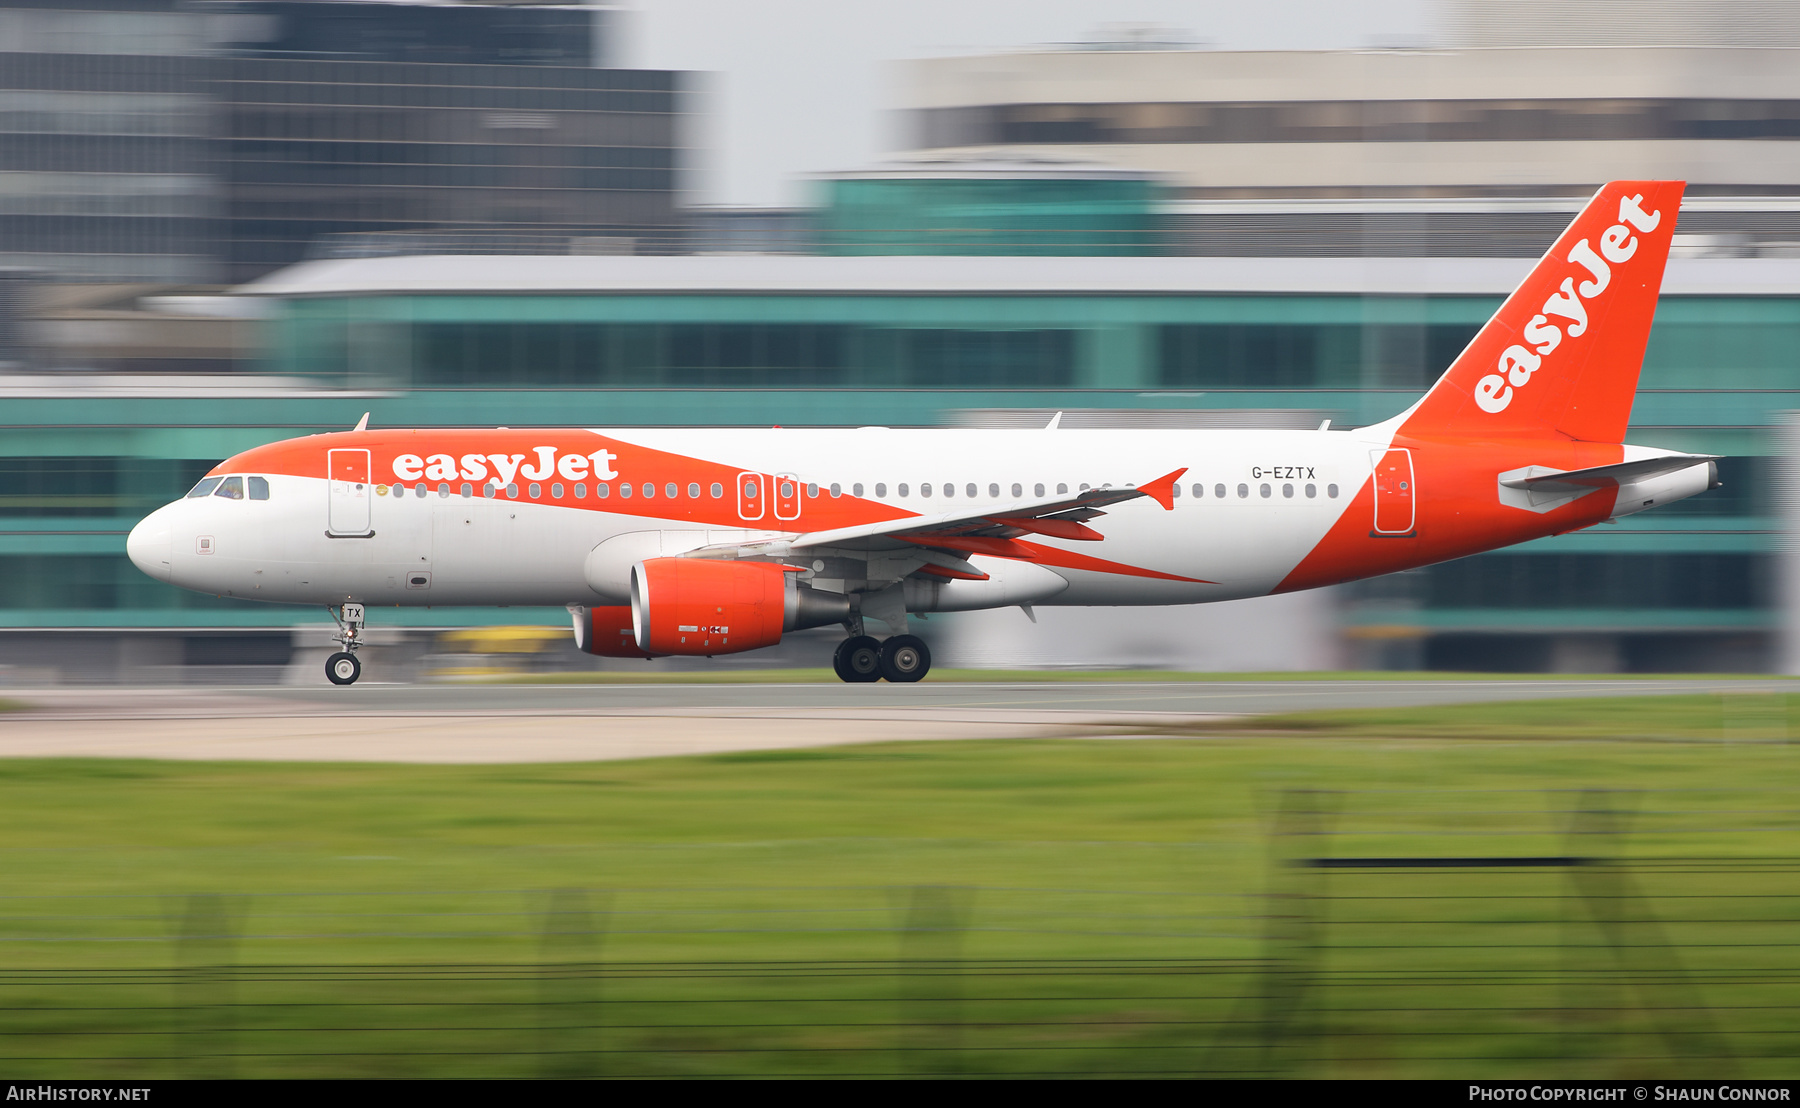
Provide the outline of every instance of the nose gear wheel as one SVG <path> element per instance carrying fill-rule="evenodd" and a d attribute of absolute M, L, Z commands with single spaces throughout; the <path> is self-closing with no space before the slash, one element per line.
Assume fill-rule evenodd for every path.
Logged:
<path fill-rule="evenodd" d="M 327 660 L 325 668 L 328 679 L 335 685 L 349 685 L 354 683 L 360 675 L 361 667 L 360 662 L 353 654 L 341 651 L 331 655 Z"/>

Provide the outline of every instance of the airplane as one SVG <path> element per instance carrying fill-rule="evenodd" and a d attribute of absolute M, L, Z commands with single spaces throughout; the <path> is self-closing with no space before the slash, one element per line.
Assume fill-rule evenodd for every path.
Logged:
<path fill-rule="evenodd" d="M 1017 606 L 1194 604 L 1309 589 L 1423 566 L 1614 520 L 1718 487 L 1716 457 L 1623 444 L 1685 182 L 1620 180 L 1603 186 L 1430 390 L 1410 408 L 1379 424 L 1344 430 L 1146 430 L 1019 429 L 368 429 L 283 440 L 237 454 L 131 530 L 126 549 L 134 564 L 158 581 L 217 596 L 328 607 L 339 628 L 326 676 L 340 686 L 355 682 L 369 608 L 445 605 L 566 605 L 578 649 L 602 657 L 717 656 L 769 647 L 795 629 L 843 625 L 833 667 L 844 682 L 918 682 L 931 668 L 929 647 L 909 630 L 909 615 Z"/>

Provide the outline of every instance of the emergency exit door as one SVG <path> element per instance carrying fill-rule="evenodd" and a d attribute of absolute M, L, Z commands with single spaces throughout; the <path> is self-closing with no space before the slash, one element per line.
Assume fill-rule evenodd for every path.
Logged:
<path fill-rule="evenodd" d="M 1406 535 L 1413 533 L 1415 521 L 1415 482 L 1410 450 L 1396 447 L 1380 454 L 1370 453 L 1374 464 L 1374 533 L 1381 535 Z"/>
<path fill-rule="evenodd" d="M 371 533 L 371 465 L 369 449 L 333 449 L 328 452 L 328 533 L 340 537 L 368 537 Z"/>
<path fill-rule="evenodd" d="M 799 480 L 791 474 L 776 475 L 774 505 L 775 517 L 779 520 L 790 521 L 798 519 L 801 513 L 801 493 Z"/>
<path fill-rule="evenodd" d="M 765 514 L 767 497 L 764 478 L 761 474 L 745 472 L 737 476 L 737 500 L 740 519 L 746 521 L 761 520 Z"/>

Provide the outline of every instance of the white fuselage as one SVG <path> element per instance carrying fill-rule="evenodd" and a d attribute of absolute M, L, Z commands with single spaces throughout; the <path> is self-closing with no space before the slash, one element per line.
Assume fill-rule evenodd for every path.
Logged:
<path fill-rule="evenodd" d="M 794 476 L 802 486 L 797 519 L 724 520 L 702 527 L 670 518 L 661 474 L 620 472 L 636 494 L 551 503 L 549 481 L 534 500 L 524 480 L 490 498 L 429 482 L 422 498 L 411 483 L 369 498 L 369 537 L 330 537 L 327 478 L 269 473 L 270 497 L 260 501 L 209 496 L 176 501 L 149 516 L 132 535 L 131 556 L 148 572 L 175 585 L 219 595 L 286 603 L 333 604 L 349 599 L 373 605 L 553 605 L 621 602 L 617 592 L 595 587 L 584 572 L 590 551 L 614 536 L 658 530 L 717 531 L 721 541 L 813 531 L 832 490 L 921 515 L 1015 501 L 1036 491 L 1130 485 L 1186 466 L 1172 512 L 1146 499 L 1119 504 L 1091 524 L 1103 541 L 1035 538 L 1044 545 L 1159 573 L 1156 578 L 1057 565 L 1068 587 L 1038 602 L 1074 605 L 1181 604 L 1254 596 L 1271 592 L 1342 516 L 1392 434 L 1327 431 L 867 430 L 739 429 L 631 430 L 596 433 L 673 454 L 725 458 L 747 470 Z"/>

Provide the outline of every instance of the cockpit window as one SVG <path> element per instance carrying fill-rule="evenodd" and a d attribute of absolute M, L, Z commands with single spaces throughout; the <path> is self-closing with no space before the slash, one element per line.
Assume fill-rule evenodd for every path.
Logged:
<path fill-rule="evenodd" d="M 249 499 L 265 501 L 269 499 L 269 484 L 265 477 L 258 476 L 247 477 Z"/>
<path fill-rule="evenodd" d="M 223 479 L 219 477 L 208 477 L 203 479 L 187 494 L 187 498 L 197 498 L 209 496 Z"/>
<path fill-rule="evenodd" d="M 244 499 L 243 478 L 238 476 L 232 476 L 224 479 L 214 494 L 215 496 L 233 499 Z"/>

